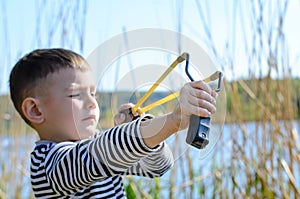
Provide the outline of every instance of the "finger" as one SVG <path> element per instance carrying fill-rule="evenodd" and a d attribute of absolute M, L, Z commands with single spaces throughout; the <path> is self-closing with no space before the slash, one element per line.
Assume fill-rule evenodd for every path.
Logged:
<path fill-rule="evenodd" d="M 122 104 L 119 109 L 119 112 L 123 112 L 121 111 L 134 107 L 134 104 L 130 103 L 125 103 L 127 104 Z"/>
<path fill-rule="evenodd" d="M 212 113 L 210 112 L 206 109 L 200 107 L 196 107 L 194 110 L 194 113 L 192 114 L 197 115 L 203 117 L 210 117 Z"/>
<path fill-rule="evenodd" d="M 191 108 L 190 111 L 191 114 L 203 117 L 210 117 L 212 113 L 208 110 L 205 108 L 200 107 L 196 105 L 190 105 L 189 107 Z"/>
<path fill-rule="evenodd" d="M 210 113 L 212 113 L 212 114 L 216 112 L 216 108 L 214 103 L 213 105 L 213 102 L 210 102 L 204 99 L 202 99 L 195 97 L 190 97 L 192 98 L 188 98 L 190 99 L 188 100 L 191 105 L 205 109 Z"/>
<path fill-rule="evenodd" d="M 213 90 L 212 89 L 208 84 L 203 81 L 199 80 L 201 81 L 195 81 L 190 83 L 190 85 L 194 88 L 200 89 L 205 91 L 210 94 L 210 92 L 211 94 Z"/>
<path fill-rule="evenodd" d="M 199 99 L 202 99 L 207 101 L 214 105 L 216 105 L 216 101 L 215 97 L 214 97 L 210 94 L 203 90 L 197 89 L 192 89 L 191 91 L 190 89 L 190 94 L 195 97 Z"/>
<path fill-rule="evenodd" d="M 191 87 L 193 88 L 197 88 L 195 89 L 201 90 L 199 94 L 199 92 L 194 93 L 197 94 L 194 96 L 201 97 L 199 98 L 205 97 L 205 99 L 209 101 L 213 104 L 216 105 L 216 100 L 218 96 L 218 93 L 214 90 L 212 89 L 210 85 L 202 81 L 197 81 L 199 82 L 192 82 L 196 84 L 192 84 Z M 203 91 L 209 94 L 212 97 L 210 97 L 204 93 L 203 92 Z M 203 95 L 205 96 L 201 96 L 201 94 Z"/>
<path fill-rule="evenodd" d="M 211 94 L 211 96 L 213 96 L 216 100 L 218 96 L 218 93 L 217 92 L 213 90 Z"/>

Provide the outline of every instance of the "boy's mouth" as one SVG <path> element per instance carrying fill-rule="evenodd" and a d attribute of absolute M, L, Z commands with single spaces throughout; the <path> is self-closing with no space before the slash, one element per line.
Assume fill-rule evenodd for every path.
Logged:
<path fill-rule="evenodd" d="M 81 120 L 83 121 L 92 120 L 96 120 L 96 116 L 94 115 L 89 115 L 89 116 Z"/>

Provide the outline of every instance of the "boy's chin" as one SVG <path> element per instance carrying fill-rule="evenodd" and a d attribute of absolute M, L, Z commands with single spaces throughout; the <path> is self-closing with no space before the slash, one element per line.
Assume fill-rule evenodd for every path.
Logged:
<path fill-rule="evenodd" d="M 76 132 L 77 133 L 73 135 L 74 139 L 76 137 L 75 141 L 76 140 L 81 140 L 90 138 L 94 137 L 97 130 L 96 131 L 96 127 L 92 126 L 88 126 L 82 127 L 77 126 Z"/>
<path fill-rule="evenodd" d="M 96 128 L 94 127 L 88 127 L 90 128 L 86 128 L 83 134 L 80 135 L 82 135 L 82 139 L 85 139 L 94 137 L 94 136 L 96 132 Z"/>

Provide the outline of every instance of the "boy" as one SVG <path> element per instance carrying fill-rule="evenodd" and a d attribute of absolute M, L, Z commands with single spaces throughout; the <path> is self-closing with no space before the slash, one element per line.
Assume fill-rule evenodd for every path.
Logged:
<path fill-rule="evenodd" d="M 121 175 L 136 175 L 150 177 L 162 176 L 172 165 L 172 156 L 164 140 L 171 135 L 179 130 L 187 127 L 190 115 L 208 116 L 216 111 L 215 104 L 216 93 L 206 84 L 200 81 L 186 84 L 181 90 L 178 106 L 171 113 L 155 118 L 149 115 L 145 115 L 136 120 L 122 124 L 128 117 L 120 114 L 115 116 L 115 123 L 120 125 L 101 133 L 96 131 L 96 127 L 99 117 L 99 108 L 95 98 L 96 86 L 91 77 L 91 69 L 85 60 L 79 55 L 69 50 L 61 49 L 40 49 L 32 52 L 20 59 L 13 68 L 10 77 L 10 91 L 12 100 L 16 109 L 28 125 L 35 129 L 40 138 L 31 155 L 31 183 L 36 198 L 126 198 L 122 182 Z M 125 105 L 122 109 L 130 107 L 130 105 Z"/>

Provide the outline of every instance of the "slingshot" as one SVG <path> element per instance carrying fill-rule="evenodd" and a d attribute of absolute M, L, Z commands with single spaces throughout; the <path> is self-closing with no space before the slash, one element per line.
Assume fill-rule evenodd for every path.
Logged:
<path fill-rule="evenodd" d="M 161 76 L 152 86 L 145 94 L 136 104 L 135 106 L 129 109 L 129 113 L 133 119 L 135 119 L 140 116 L 134 116 L 136 112 L 140 115 L 150 110 L 155 107 L 165 103 L 179 96 L 179 91 L 157 101 L 153 103 L 142 108 L 140 107 L 149 97 L 153 92 L 166 77 L 180 62 L 186 61 L 185 71 L 190 80 L 195 81 L 190 74 L 188 69 L 189 65 L 189 53 L 184 53 L 178 57 Z M 191 115 L 187 136 L 186 138 L 186 142 L 191 145 L 197 148 L 202 149 L 209 143 L 210 117 L 200 117 L 195 115 Z M 218 84 L 215 90 L 218 93 L 221 89 L 222 77 L 222 73 L 219 71 L 217 71 L 211 75 L 203 80 L 203 81 L 207 83 L 218 79 Z"/>

